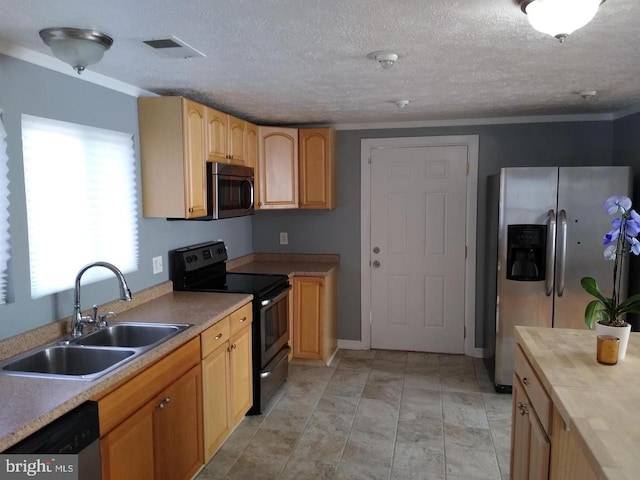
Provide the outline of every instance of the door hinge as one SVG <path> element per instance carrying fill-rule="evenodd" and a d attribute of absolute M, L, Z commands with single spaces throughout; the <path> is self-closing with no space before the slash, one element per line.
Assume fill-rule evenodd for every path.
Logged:
<path fill-rule="evenodd" d="M 465 244 L 465 259 L 468 258 L 468 248 Z"/>
<path fill-rule="evenodd" d="M 466 175 L 468 176 L 470 172 L 470 166 L 469 162 L 467 162 L 466 167 Z"/>
<path fill-rule="evenodd" d="M 467 336 L 467 329 L 465 325 L 464 328 L 463 337 L 466 338 Z"/>
<path fill-rule="evenodd" d="M 368 158 L 368 164 L 371 164 L 372 163 L 371 156 Z"/>

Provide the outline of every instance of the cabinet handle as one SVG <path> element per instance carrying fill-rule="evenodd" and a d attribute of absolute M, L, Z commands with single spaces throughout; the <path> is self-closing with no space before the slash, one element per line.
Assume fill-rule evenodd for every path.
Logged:
<path fill-rule="evenodd" d="M 194 209 L 191 207 L 187 210 L 191 213 L 192 213 Z"/>
<path fill-rule="evenodd" d="M 161 401 L 156 407 L 159 409 L 163 409 L 165 408 L 167 404 L 169 404 L 171 400 L 170 397 L 164 397 Z"/>
<path fill-rule="evenodd" d="M 171 400 L 170 397 L 164 397 L 162 401 L 166 404 L 170 403 Z"/>
<path fill-rule="evenodd" d="M 524 377 L 522 381 L 523 384 L 528 387 L 530 386 L 530 382 L 528 381 L 527 377 Z"/>
<path fill-rule="evenodd" d="M 235 350 L 237 348 L 237 344 L 233 343 L 235 344 L 232 344 L 232 349 Z"/>
<path fill-rule="evenodd" d="M 222 333 L 218 334 L 218 335 L 214 337 L 214 340 L 220 340 L 218 339 L 222 338 L 223 334 Z"/>
<path fill-rule="evenodd" d="M 528 409 L 528 405 L 521 402 L 518 402 L 517 406 L 520 411 L 520 414 L 523 416 L 529 413 Z"/>
<path fill-rule="evenodd" d="M 238 321 L 240 322 L 238 323 L 242 323 L 246 321 L 247 319 L 246 315 L 245 317 L 244 317 Z"/>

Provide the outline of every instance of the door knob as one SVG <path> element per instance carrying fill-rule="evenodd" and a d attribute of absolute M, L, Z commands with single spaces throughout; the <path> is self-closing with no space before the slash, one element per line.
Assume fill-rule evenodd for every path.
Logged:
<path fill-rule="evenodd" d="M 378 247 L 374 247 L 373 249 L 373 253 L 378 254 L 380 252 L 380 248 Z"/>
<path fill-rule="evenodd" d="M 380 266 L 380 262 L 376 260 L 372 264 L 373 268 L 379 268 Z"/>

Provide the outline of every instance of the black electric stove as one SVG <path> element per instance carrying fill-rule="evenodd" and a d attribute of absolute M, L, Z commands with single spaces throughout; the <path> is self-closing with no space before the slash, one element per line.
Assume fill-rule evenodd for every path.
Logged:
<path fill-rule="evenodd" d="M 289 337 L 288 324 L 288 293 L 291 288 L 287 275 L 282 275 L 243 273 L 229 273 L 226 268 L 227 252 L 223 242 L 209 242 L 169 251 L 170 275 L 174 290 L 188 291 L 232 293 L 245 293 L 253 295 L 252 351 L 253 369 L 253 389 L 254 403 L 248 414 L 260 414 L 265 404 L 278 389 L 286 379 L 288 372 Z"/>

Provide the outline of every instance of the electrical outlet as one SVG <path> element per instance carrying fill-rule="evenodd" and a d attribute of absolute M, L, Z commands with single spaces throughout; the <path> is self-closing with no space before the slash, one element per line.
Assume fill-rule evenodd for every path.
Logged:
<path fill-rule="evenodd" d="M 288 245 L 288 233 L 286 232 L 280 232 L 280 245 Z"/>
<path fill-rule="evenodd" d="M 162 272 L 163 271 L 163 267 L 162 256 L 152 257 L 153 273 L 154 274 L 158 274 Z"/>

